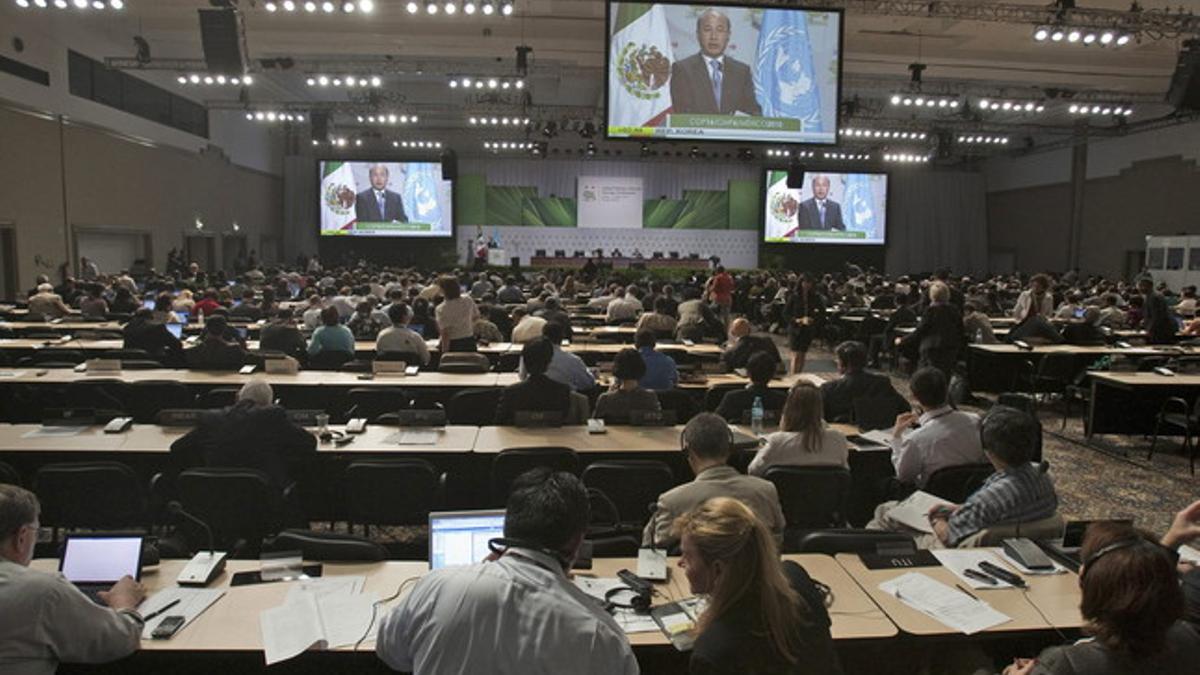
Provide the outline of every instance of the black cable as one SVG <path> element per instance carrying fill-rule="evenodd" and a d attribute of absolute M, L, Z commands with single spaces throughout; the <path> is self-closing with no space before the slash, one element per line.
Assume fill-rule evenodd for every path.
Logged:
<path fill-rule="evenodd" d="M 1027 584 L 1022 590 L 1022 595 L 1025 599 L 1035 610 L 1038 614 L 1056 633 L 1062 643 L 1067 644 L 1071 642 L 1061 630 L 1049 619 L 1029 596 L 1030 589 Z"/>
<path fill-rule="evenodd" d="M 418 581 L 421 577 L 415 576 L 404 579 L 398 587 L 394 594 L 386 598 L 377 601 L 372 604 L 372 612 L 371 619 L 365 632 L 355 643 L 352 651 L 357 651 L 362 643 L 367 639 L 376 620 L 378 612 L 380 606 L 398 598 L 403 592 L 405 586 L 412 582 Z"/>

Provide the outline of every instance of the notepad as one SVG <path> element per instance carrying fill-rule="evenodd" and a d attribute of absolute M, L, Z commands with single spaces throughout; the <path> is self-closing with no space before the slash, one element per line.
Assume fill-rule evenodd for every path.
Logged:
<path fill-rule="evenodd" d="M 260 620 L 265 661 L 269 665 L 292 658 L 310 649 L 329 649 L 352 645 L 364 638 L 371 627 L 375 603 L 379 600 L 375 594 L 338 594 L 320 595 L 307 590 L 292 596 L 282 605 L 263 611 Z"/>
<path fill-rule="evenodd" d="M 918 490 L 887 512 L 888 518 L 914 530 L 926 533 L 933 533 L 933 527 L 927 515 L 933 507 L 940 505 L 949 505 L 946 500 L 926 492 Z"/>
<path fill-rule="evenodd" d="M 878 588 L 909 606 L 955 630 L 970 635 L 1010 621 L 1011 617 L 997 611 L 989 605 L 920 573 L 913 572 L 905 574 L 880 584 Z"/>
<path fill-rule="evenodd" d="M 145 622 L 142 633 L 142 639 L 151 639 L 151 634 L 167 616 L 185 616 L 185 623 L 181 630 L 189 624 L 220 598 L 224 595 L 224 590 L 220 589 L 188 588 L 174 587 L 161 590 L 143 602 L 138 608 L 139 614 L 146 616 L 179 599 L 179 603 L 157 617 Z"/>

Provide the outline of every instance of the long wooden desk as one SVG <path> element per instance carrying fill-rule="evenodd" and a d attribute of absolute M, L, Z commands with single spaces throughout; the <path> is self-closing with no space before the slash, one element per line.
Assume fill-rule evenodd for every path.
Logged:
<path fill-rule="evenodd" d="M 1028 587 L 1028 593 L 1019 589 L 971 590 L 975 595 L 998 611 L 1011 617 L 1011 621 L 989 629 L 979 635 L 987 635 L 1060 629 L 1076 629 L 1082 627 L 1084 623 L 1079 611 L 1080 594 L 1077 575 L 1070 572 L 1054 575 L 1023 575 Z M 879 589 L 879 584 L 910 572 L 921 573 L 951 587 L 963 583 L 946 567 L 870 570 L 865 567 L 858 555 L 842 553 L 835 556 L 838 562 L 895 624 L 902 632 L 916 636 L 945 636 L 961 634 L 901 602 L 898 598 Z"/>
<path fill-rule="evenodd" d="M 225 589 L 225 595 L 170 640 L 142 640 L 142 650 L 178 652 L 262 652 L 262 644 L 259 618 L 263 610 L 282 605 L 294 582 L 281 582 L 229 587 L 233 572 L 260 570 L 259 561 L 229 561 L 226 570 L 211 587 Z M 830 610 L 832 623 L 831 632 L 835 640 L 885 639 L 897 635 L 896 628 L 832 557 L 820 554 L 786 555 L 802 565 L 812 576 L 829 586 L 834 591 L 834 603 Z M 325 563 L 323 577 L 358 575 L 366 577 L 363 591 L 384 598 L 392 595 L 405 580 L 428 573 L 428 563 L 417 561 L 389 561 L 363 564 Z M 149 595 L 159 590 L 175 586 L 175 578 L 186 561 L 166 560 L 156 567 L 144 570 L 141 580 Z M 671 559 L 668 582 L 656 584 L 659 594 L 654 603 L 662 604 L 691 596 L 685 576 L 676 559 Z M 593 570 L 575 570 L 576 576 L 610 578 L 620 569 L 636 569 L 636 560 L 623 558 L 595 559 Z M 630 634 L 630 643 L 635 647 L 661 647 L 669 644 L 660 631 Z M 373 652 L 375 634 L 380 619 L 397 604 L 398 600 L 381 607 L 375 623 L 359 650 Z M 34 569 L 50 572 L 57 570 L 57 559 L 38 559 L 31 564 Z M 352 651 L 351 646 L 336 651 Z"/>
<path fill-rule="evenodd" d="M 73 435 L 63 435 L 43 432 L 42 426 L 37 424 L 0 424 L 0 454 L 75 453 L 126 453 L 139 455 L 168 453 L 171 444 L 191 429 L 184 427 L 161 427 L 156 425 L 136 424 L 126 431 L 118 434 L 106 434 L 100 425 L 85 427 Z M 369 425 L 362 434 L 351 435 L 353 442 L 341 445 L 326 441 L 319 441 L 317 448 L 321 454 L 343 455 L 398 453 L 470 453 L 475 446 L 479 427 L 451 425 L 439 430 L 437 440 L 430 444 L 399 444 L 392 438 L 401 429 L 395 426 Z M 331 425 L 332 430 L 343 430 L 343 426 Z"/>
<path fill-rule="evenodd" d="M 0 372 L 0 384 L 52 384 L 61 385 L 92 379 L 116 379 L 126 383 L 170 380 L 190 385 L 209 386 L 240 386 L 253 379 L 263 379 L 273 386 L 324 387 L 483 388 L 505 386 L 516 382 L 516 373 L 493 373 L 465 374 L 423 371 L 413 376 L 378 376 L 371 379 L 360 379 L 358 373 L 333 371 L 302 370 L 294 374 L 271 374 L 260 371 L 245 375 L 235 371 L 207 371 L 184 369 L 164 369 L 126 370 L 111 374 L 90 375 L 67 368 L 40 369 L 35 367 L 20 367 Z"/>
<path fill-rule="evenodd" d="M 1140 358 L 1200 354 L 1195 348 L 1180 346 L 1148 346 L 1125 348 L 1114 345 L 1083 346 L 1079 345 L 1038 345 L 1028 352 L 1010 344 L 970 344 L 967 350 L 968 380 L 973 390 L 999 392 L 1013 390 L 1018 376 L 1024 371 L 1017 366 L 1025 360 L 1037 364 L 1043 356 L 1050 354 L 1065 354 L 1074 358 L 1080 371 L 1095 360 L 1105 356 L 1119 355 L 1134 358 Z"/>
<path fill-rule="evenodd" d="M 1088 414 L 1085 419 L 1086 433 L 1089 438 L 1095 434 L 1147 434 L 1153 432 L 1156 418 L 1166 398 L 1176 396 L 1184 398 L 1190 411 L 1200 393 L 1200 374 L 1178 373 L 1173 376 L 1166 376 L 1153 372 L 1107 372 L 1089 372 L 1091 388 Z"/>

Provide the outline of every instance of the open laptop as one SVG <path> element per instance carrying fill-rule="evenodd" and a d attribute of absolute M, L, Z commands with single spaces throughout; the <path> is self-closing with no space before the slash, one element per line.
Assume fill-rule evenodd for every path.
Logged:
<path fill-rule="evenodd" d="M 143 538 L 139 536 L 78 534 L 66 536 L 58 570 L 95 603 L 104 604 L 97 595 L 101 591 L 107 591 L 126 574 L 139 581 L 142 564 Z"/>
<path fill-rule="evenodd" d="M 469 565 L 483 561 L 489 555 L 488 540 L 503 537 L 505 514 L 504 509 L 467 511 L 431 512 L 429 516 L 429 567 L 434 570 L 446 567 Z"/>
<path fill-rule="evenodd" d="M 1098 520 L 1070 521 L 1066 523 L 1062 539 L 1043 540 L 1037 543 L 1046 553 L 1050 557 L 1072 571 L 1077 572 L 1081 566 L 1080 551 L 1087 528 L 1094 523 L 1113 523 L 1123 525 L 1132 526 L 1134 520 L 1128 519 L 1114 519 L 1110 520 Z"/>
<path fill-rule="evenodd" d="M 183 325 L 176 323 L 170 323 L 166 324 L 167 330 L 177 339 L 183 339 Z"/>

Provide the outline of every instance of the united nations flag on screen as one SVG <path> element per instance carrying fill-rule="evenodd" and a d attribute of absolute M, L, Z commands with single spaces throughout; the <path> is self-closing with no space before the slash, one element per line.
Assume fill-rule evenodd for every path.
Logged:
<path fill-rule="evenodd" d="M 866 232 L 869 238 L 876 236 L 876 219 L 883 214 L 876 214 L 874 206 L 875 202 L 873 186 L 871 177 L 863 174 L 850 174 L 845 179 L 843 203 L 849 215 L 844 219 L 848 230 Z"/>
<path fill-rule="evenodd" d="M 442 217 L 439 196 L 439 185 L 442 179 L 440 163 L 415 163 L 409 165 L 403 190 L 403 201 L 407 208 L 411 205 L 408 215 L 410 222 L 427 223 L 435 226 L 441 223 Z"/>
<path fill-rule="evenodd" d="M 823 128 L 819 90 L 814 75 L 806 13 L 785 9 L 766 9 L 763 14 L 754 73 L 756 96 L 764 117 L 785 117 L 802 120 L 804 132 L 822 132 Z"/>

